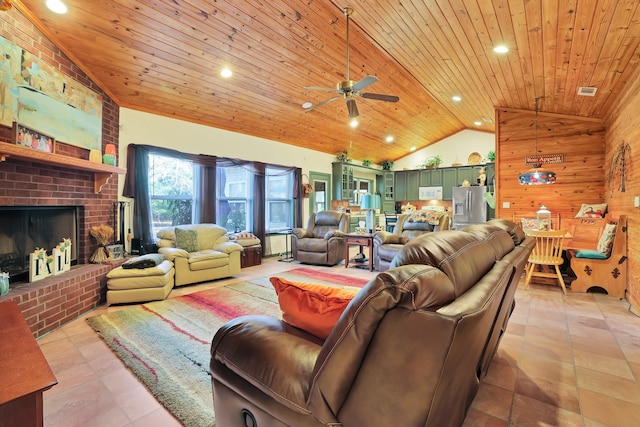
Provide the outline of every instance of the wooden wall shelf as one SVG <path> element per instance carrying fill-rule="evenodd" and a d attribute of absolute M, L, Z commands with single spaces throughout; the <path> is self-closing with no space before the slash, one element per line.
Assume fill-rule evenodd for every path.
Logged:
<path fill-rule="evenodd" d="M 87 160 L 62 155 L 53 153 L 49 153 L 9 143 L 0 143 L 0 162 L 11 158 L 19 160 L 80 170 L 86 171 L 94 173 L 94 193 L 98 194 L 113 174 L 126 174 L 126 169 L 114 166 L 91 162 Z"/>

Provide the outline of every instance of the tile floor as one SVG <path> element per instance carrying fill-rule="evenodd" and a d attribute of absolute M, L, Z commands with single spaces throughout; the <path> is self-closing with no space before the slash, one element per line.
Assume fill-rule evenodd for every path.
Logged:
<path fill-rule="evenodd" d="M 570 294 L 564 297 L 558 287 L 537 285 L 525 290 L 521 284 L 516 294 L 516 307 L 487 376 L 482 379 L 479 391 L 468 413 L 464 426 L 640 426 L 640 318 L 631 313 L 626 300 L 599 294 Z M 42 337 L 38 341 L 60 384 L 44 393 L 45 427 L 111 427 L 134 426 L 170 427 L 181 425 L 146 390 L 99 338 L 85 322 L 86 317 L 125 308 L 120 306 L 99 308 Z M 200 285 L 176 288 L 169 297 L 202 290 L 253 277 L 262 277 L 301 266 L 296 263 L 278 262 L 276 258 L 268 258 L 259 266 L 243 269 L 238 277 Z M 333 267 L 316 267 L 339 273 L 361 277 L 372 277 L 376 273 L 354 268 L 345 269 L 340 265 Z"/>

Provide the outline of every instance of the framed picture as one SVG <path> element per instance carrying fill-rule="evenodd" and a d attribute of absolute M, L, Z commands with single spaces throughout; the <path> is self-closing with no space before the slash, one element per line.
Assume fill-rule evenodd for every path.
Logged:
<path fill-rule="evenodd" d="M 31 148 L 44 152 L 55 153 L 55 138 L 33 129 L 27 127 L 16 122 L 13 122 L 13 142 L 18 145 Z"/>

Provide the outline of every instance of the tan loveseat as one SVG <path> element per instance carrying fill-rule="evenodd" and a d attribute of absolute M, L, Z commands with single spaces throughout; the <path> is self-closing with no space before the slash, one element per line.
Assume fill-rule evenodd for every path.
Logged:
<path fill-rule="evenodd" d="M 162 229 L 157 233 L 158 241 L 158 252 L 164 255 L 169 261 L 173 262 L 175 269 L 175 286 L 179 286 L 233 276 L 240 273 L 242 246 L 229 240 L 226 229 L 215 224 L 195 224 L 191 225 L 181 225 Z"/>
<path fill-rule="evenodd" d="M 403 247 L 407 243 L 418 236 L 435 231 L 450 230 L 450 216 L 445 212 L 422 210 L 418 210 L 411 213 L 399 215 L 396 223 L 393 232 L 383 231 L 376 232 L 374 238 L 374 253 L 373 251 L 374 266 L 377 271 L 386 271 L 389 267 L 394 257 Z"/>
<path fill-rule="evenodd" d="M 354 296 L 325 341 L 273 317 L 253 315 L 233 319 L 217 331 L 211 345 L 211 367 L 214 409 L 217 424 L 226 427 L 257 426 L 272 427 L 276 426 L 317 427 L 331 425 L 346 427 L 379 426 L 427 427 L 461 426 L 478 389 L 479 379 L 489 363 L 508 320 L 513 304 L 513 295 L 532 247 L 530 241 L 514 223 L 504 221 L 473 226 L 468 229 L 424 234 L 407 243 L 397 255 L 388 271 L 380 273 Z"/>

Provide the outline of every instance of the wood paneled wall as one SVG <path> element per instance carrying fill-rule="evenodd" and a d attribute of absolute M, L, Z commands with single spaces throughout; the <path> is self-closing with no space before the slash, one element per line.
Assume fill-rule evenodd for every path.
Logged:
<path fill-rule="evenodd" d="M 637 112 L 640 108 L 640 76 L 636 75 L 635 79 L 629 81 L 625 95 L 621 97 L 605 119 L 606 124 L 604 170 L 606 183 L 605 196 L 610 212 L 614 217 L 623 214 L 628 216 L 628 240 L 627 245 L 628 267 L 627 299 L 634 308 L 636 313 L 640 313 L 640 248 L 638 244 L 640 237 L 640 209 L 634 206 L 634 196 L 640 196 L 640 175 L 636 166 L 640 160 L 640 119 Z M 622 186 L 622 165 L 621 158 L 623 147 L 625 148 L 625 171 L 624 192 Z"/>
<path fill-rule="evenodd" d="M 535 132 L 536 120 L 534 111 L 503 109 L 496 109 L 496 116 L 498 127 L 496 134 L 497 159 L 496 164 L 497 194 L 496 217 L 510 219 L 514 217 L 535 216 L 535 212 L 544 204 L 553 214 L 560 214 L 560 217 L 574 217 L 583 203 L 603 203 L 605 199 L 605 186 L 603 158 L 605 153 L 604 144 L 605 131 L 603 121 L 598 119 L 543 113 L 538 113 L 538 139 L 537 146 L 538 154 L 564 154 L 563 163 L 545 166 L 557 174 L 557 183 L 552 185 L 519 185 L 517 175 L 529 169 L 524 160 L 526 156 L 537 154 Z M 510 204 L 509 208 L 502 207 L 505 202 Z"/>

